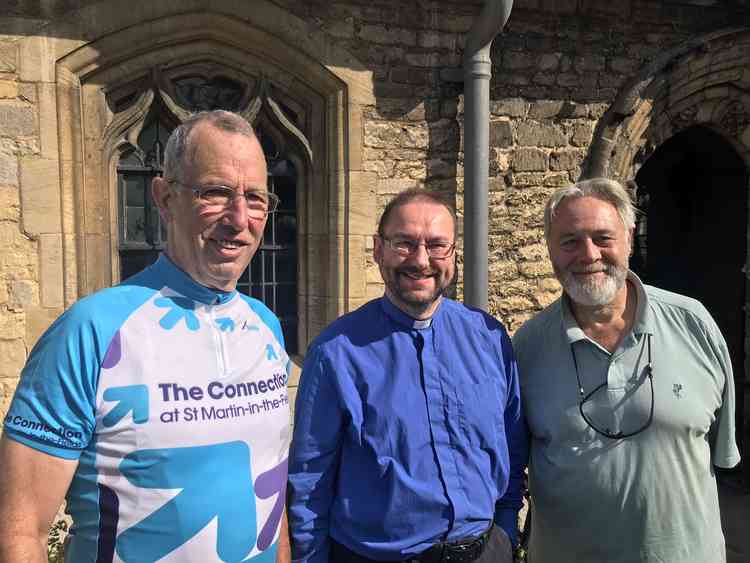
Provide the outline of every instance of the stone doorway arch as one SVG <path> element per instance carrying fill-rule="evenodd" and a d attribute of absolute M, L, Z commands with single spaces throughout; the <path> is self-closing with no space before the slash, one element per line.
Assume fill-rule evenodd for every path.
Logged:
<path fill-rule="evenodd" d="M 729 346 L 735 373 L 742 374 L 744 370 L 746 279 L 743 268 L 747 254 L 748 171 L 744 162 L 730 144 L 720 135 L 707 127 L 693 126 L 676 135 L 661 145 L 641 167 L 636 176 L 638 206 L 642 213 L 637 222 L 635 250 L 630 267 L 647 283 L 698 299 L 711 311 Z"/>
<path fill-rule="evenodd" d="M 740 317 L 729 321 L 727 339 L 734 341 L 735 386 L 737 393 L 737 432 L 743 455 L 745 482 L 750 485 L 750 393 L 750 310 L 746 289 L 750 262 L 748 251 L 748 171 L 750 167 L 750 72 L 750 27 L 723 30 L 693 38 L 664 53 L 642 69 L 625 84 L 597 126 L 583 169 L 582 177 L 605 176 L 646 185 L 639 194 L 642 198 L 657 194 L 665 199 L 657 204 L 656 215 L 666 213 L 673 221 L 696 222 L 695 205 L 717 205 L 725 187 L 713 176 L 726 169 L 734 171 L 729 175 L 735 209 L 720 227 L 733 230 L 745 250 L 737 250 L 730 268 L 739 269 L 735 278 L 734 311 L 722 313 L 728 304 L 713 304 L 715 317 L 734 315 Z M 707 251 L 710 244 L 698 241 L 699 234 L 689 251 L 703 258 L 700 265 L 684 263 L 679 267 L 689 270 L 692 276 L 699 267 L 709 271 L 722 268 L 724 257 Z M 712 306 L 704 294 L 718 287 L 707 280 L 702 290 L 673 286 L 674 291 L 695 294 Z M 676 277 L 650 272 L 647 277 L 669 290 Z M 703 179 L 691 178 L 680 169 L 680 165 L 696 167 Z M 688 204 L 684 210 L 669 208 L 668 201 Z M 647 264 L 663 256 L 657 249 L 655 257 L 645 256 Z M 657 218 L 653 217 L 646 223 L 648 231 Z"/>

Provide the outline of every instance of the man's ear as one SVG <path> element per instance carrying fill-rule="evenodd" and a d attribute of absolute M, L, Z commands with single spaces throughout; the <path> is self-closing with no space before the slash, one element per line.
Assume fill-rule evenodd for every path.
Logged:
<path fill-rule="evenodd" d="M 383 251 L 383 242 L 382 238 L 378 235 L 373 235 L 373 256 L 374 260 L 377 264 L 381 263 Z"/>
<path fill-rule="evenodd" d="M 172 213 L 170 209 L 172 202 L 173 195 L 168 181 L 161 177 L 153 177 L 151 187 L 152 198 L 158 209 L 161 217 L 165 224 L 172 221 Z"/>
<path fill-rule="evenodd" d="M 628 230 L 629 238 L 629 256 L 632 256 L 634 252 L 634 238 L 635 228 L 633 227 Z"/>

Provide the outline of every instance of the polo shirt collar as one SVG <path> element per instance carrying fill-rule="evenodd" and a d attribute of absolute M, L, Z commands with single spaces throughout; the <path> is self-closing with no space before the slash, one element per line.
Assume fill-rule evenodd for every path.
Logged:
<path fill-rule="evenodd" d="M 641 334 L 646 333 L 653 334 L 653 314 L 649 305 L 648 295 L 642 282 L 636 274 L 628 269 L 627 280 L 631 282 L 636 291 L 637 302 L 637 306 L 634 323 L 631 331 L 634 334 Z M 579 327 L 570 307 L 570 299 L 567 294 L 563 292 L 560 302 L 562 328 L 567 340 L 570 344 L 587 338 L 582 329 Z"/>
<path fill-rule="evenodd" d="M 440 313 L 442 309 L 442 299 L 433 315 L 429 319 L 423 320 L 418 320 L 411 317 L 402 311 L 397 307 L 384 295 L 380 300 L 383 311 L 391 320 L 407 329 L 416 330 L 423 330 L 431 327 L 432 322 Z"/>
<path fill-rule="evenodd" d="M 223 291 L 216 289 L 207 287 L 199 284 L 175 264 L 165 253 L 161 253 L 156 262 L 150 267 L 157 271 L 161 277 L 167 281 L 166 285 L 183 296 L 198 302 L 208 305 L 217 305 L 227 303 L 237 294 L 237 290 L 227 291 Z"/>

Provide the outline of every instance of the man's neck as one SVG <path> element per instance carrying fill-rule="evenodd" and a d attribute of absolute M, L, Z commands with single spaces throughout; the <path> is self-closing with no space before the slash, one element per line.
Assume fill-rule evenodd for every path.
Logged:
<path fill-rule="evenodd" d="M 587 336 L 598 343 L 610 352 L 614 352 L 622 339 L 630 330 L 634 322 L 637 303 L 637 292 L 629 279 L 618 292 L 611 303 L 601 306 L 595 306 L 591 307 L 579 304 L 569 299 L 571 310 L 579 326 Z"/>

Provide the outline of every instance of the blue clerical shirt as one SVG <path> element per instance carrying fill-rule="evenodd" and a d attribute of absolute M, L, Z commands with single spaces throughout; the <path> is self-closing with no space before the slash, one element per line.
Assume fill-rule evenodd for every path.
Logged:
<path fill-rule="evenodd" d="M 417 321 L 404 314 L 385 298 L 380 298 L 335 321 L 311 345 L 304 364 L 296 406 L 294 434 L 289 467 L 289 520 L 295 561 L 328 563 L 331 538 L 365 557 L 382 560 L 400 560 L 418 554 L 438 542 L 477 536 L 495 522 L 515 541 L 517 512 L 521 505 L 521 483 L 528 452 L 527 433 L 520 403 L 518 375 L 510 341 L 501 323 L 485 313 L 444 298 L 430 321 Z"/>

